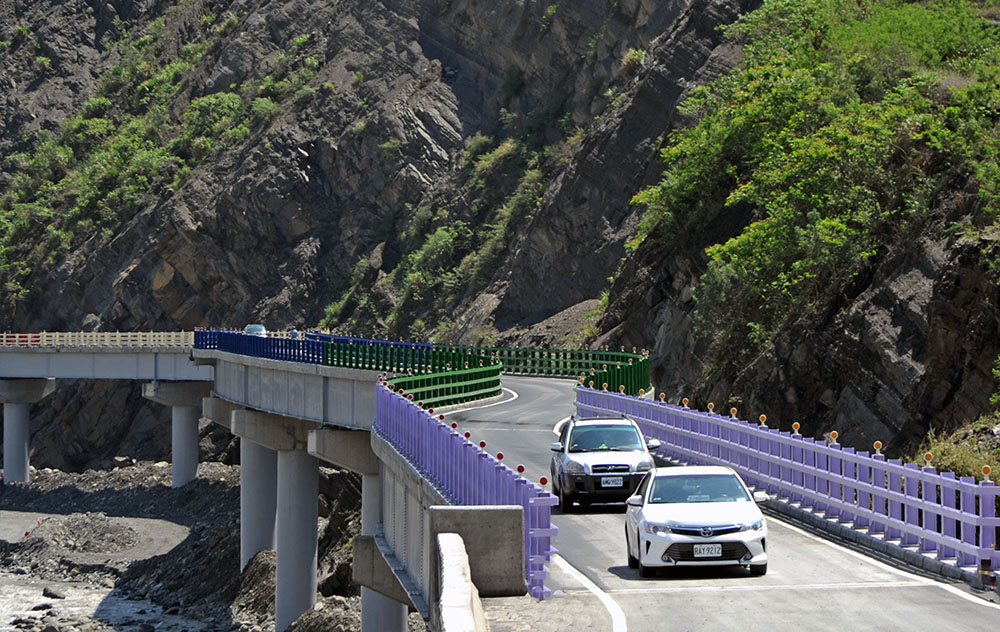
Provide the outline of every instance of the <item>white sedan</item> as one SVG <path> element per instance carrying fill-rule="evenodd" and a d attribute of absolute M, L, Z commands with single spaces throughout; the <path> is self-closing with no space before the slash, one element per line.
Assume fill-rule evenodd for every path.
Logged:
<path fill-rule="evenodd" d="M 628 563 L 631 568 L 639 567 L 640 577 L 650 577 L 657 567 L 741 565 L 748 567 L 751 575 L 764 575 L 767 570 L 766 536 L 767 524 L 757 504 L 767 499 L 766 493 L 761 491 L 752 493 L 734 470 L 721 466 L 689 466 L 685 467 L 662 467 L 651 470 L 639 485 L 635 494 L 627 499 L 625 532 Z"/>

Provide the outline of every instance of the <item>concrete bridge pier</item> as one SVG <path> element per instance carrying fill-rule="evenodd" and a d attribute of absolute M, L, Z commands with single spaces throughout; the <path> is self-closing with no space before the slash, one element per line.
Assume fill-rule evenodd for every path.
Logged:
<path fill-rule="evenodd" d="M 315 604 L 317 583 L 318 517 L 319 474 L 317 460 L 306 451 L 309 434 L 319 424 L 298 419 L 248 409 L 232 411 L 231 431 L 241 439 L 241 458 L 248 455 L 250 463 L 241 464 L 241 471 L 249 469 L 247 482 L 262 495 L 252 500 L 253 490 L 241 490 L 241 561 L 244 565 L 266 542 L 269 530 L 273 535 L 277 557 L 275 608 L 275 629 L 280 632 Z M 272 510 L 267 497 L 273 488 L 275 496 Z M 271 458 L 277 466 L 271 470 Z"/>
<path fill-rule="evenodd" d="M 210 394 L 211 382 L 169 382 L 155 381 L 143 385 L 143 397 L 171 407 L 172 427 L 172 488 L 178 488 L 195 479 L 197 475 L 198 455 L 198 423 L 202 407 L 202 399 Z"/>
<path fill-rule="evenodd" d="M 276 565 L 275 630 L 284 630 L 297 618 L 315 605 L 317 585 L 318 513 L 319 476 L 317 460 L 304 450 L 283 450 L 278 452 L 277 514 L 275 531 L 276 549 Z"/>
<path fill-rule="evenodd" d="M 241 469 L 240 510 L 241 532 L 240 553 L 241 557 L 240 568 L 244 569 L 248 563 L 259 551 L 275 549 L 275 532 L 277 501 L 278 452 L 241 437 L 240 446 Z"/>
<path fill-rule="evenodd" d="M 408 606 L 363 585 L 361 589 L 362 609 L 362 632 L 406 632 L 407 628 Z M 365 474 L 362 478 L 362 526 L 361 535 L 366 536 L 375 536 L 375 526 L 381 521 L 382 492 L 381 487 L 381 479 L 379 475 Z"/>
<path fill-rule="evenodd" d="M 30 412 L 30 404 L 37 402 L 55 390 L 55 379 L 0 379 L 0 399 L 3 403 L 4 433 L 3 437 L 4 475 L 4 482 L 28 482 L 29 478 Z"/>
<path fill-rule="evenodd" d="M 308 452 L 339 467 L 362 474 L 362 518 L 361 537 L 371 539 L 375 534 L 377 525 L 381 520 L 382 492 L 379 462 L 371 447 L 371 435 L 368 431 L 348 430 L 325 427 L 309 433 Z M 406 632 L 409 605 L 363 584 L 361 590 L 362 612 L 362 632 Z M 360 574 L 366 577 L 372 575 L 370 583 L 406 599 L 391 570 L 378 555 L 379 564 L 369 562 Z M 355 567 L 359 563 L 356 556 Z M 360 554 L 357 548 L 354 555 Z M 355 568 L 356 577 L 359 569 Z"/>
<path fill-rule="evenodd" d="M 275 549 L 275 529 L 277 494 L 277 452 L 246 437 L 240 436 L 240 538 L 240 567 L 242 571 L 253 557 L 261 551 Z M 239 411 L 240 425 L 245 433 L 247 426 L 246 409 L 236 404 L 213 396 L 202 399 L 202 412 L 204 416 L 238 435 L 233 429 L 233 412 Z"/>

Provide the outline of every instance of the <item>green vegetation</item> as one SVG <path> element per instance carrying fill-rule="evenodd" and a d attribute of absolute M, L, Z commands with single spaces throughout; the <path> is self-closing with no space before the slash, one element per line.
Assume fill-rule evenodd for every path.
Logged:
<path fill-rule="evenodd" d="M 924 464 L 922 455 L 928 452 L 933 456 L 932 464 L 938 471 L 955 473 L 959 477 L 968 476 L 983 480 L 982 469 L 984 465 L 989 466 L 991 470 L 990 479 L 1000 483 L 1000 441 L 993 435 L 992 428 L 1000 424 L 1000 412 L 995 412 L 946 435 L 942 435 L 933 431 L 929 432 L 918 452 L 921 457 L 917 462 Z"/>
<path fill-rule="evenodd" d="M 516 66 L 512 65 L 505 70 L 503 81 L 501 87 L 501 92 L 502 98 L 506 101 L 518 95 L 524 87 L 525 83 L 525 79 L 522 70 Z"/>
<path fill-rule="evenodd" d="M 621 69 L 621 73 L 625 79 L 630 79 L 636 76 L 641 68 L 646 55 L 646 51 L 640 49 L 630 48 L 626 52 L 622 61 Z"/>
<path fill-rule="evenodd" d="M 543 33 L 548 31 L 551 27 L 555 14 L 558 8 L 558 4 L 553 4 L 547 6 L 541 18 L 541 30 Z"/>
<path fill-rule="evenodd" d="M 181 94 L 205 53 L 234 31 L 240 21 L 235 14 L 199 16 L 200 22 L 209 33 L 205 40 L 186 44 L 175 58 L 167 58 L 161 44 L 168 19 L 165 15 L 148 24 L 143 33 L 128 34 L 116 43 L 119 62 L 99 79 L 97 94 L 86 102 L 77 114 L 67 117 L 57 131 L 44 130 L 23 140 L 18 152 L 3 159 L 13 175 L 0 194 L 0 280 L 7 300 L 25 296 L 22 282 L 35 266 L 54 263 L 70 249 L 90 238 L 109 239 L 120 224 L 180 183 L 193 168 L 224 151 L 242 144 L 280 112 L 286 98 L 301 104 L 313 98 L 316 91 L 310 84 L 319 62 L 305 57 L 294 71 L 295 57 L 290 55 L 274 74 L 259 82 L 231 86 L 231 90 L 193 99 L 183 108 L 177 108 Z M 42 74 L 52 71 L 52 61 L 37 54 L 34 59 L 35 70 Z M 25 26 L 14 27 L 14 39 L 27 40 L 30 33 Z M 309 41 L 309 34 L 294 40 L 294 49 Z"/>
<path fill-rule="evenodd" d="M 984 4 L 962 0 L 857 2 L 853 0 L 771 0 L 730 28 L 729 34 L 747 39 L 742 67 L 692 94 L 682 108 L 700 122 L 672 136 L 662 153 L 668 165 L 662 181 L 637 195 L 635 201 L 649 206 L 637 242 L 651 238 L 662 247 L 683 244 L 711 224 L 744 225 L 737 236 L 708 248 L 709 264 L 695 292 L 697 331 L 716 347 L 752 351 L 768 344 L 775 330 L 847 292 L 851 282 L 883 248 L 936 207 L 939 191 L 965 188 L 970 194 L 953 198 L 971 213 L 995 222 L 1000 210 L 1000 129 L 996 124 L 1000 94 L 1000 57 L 996 29 L 976 13 Z"/>

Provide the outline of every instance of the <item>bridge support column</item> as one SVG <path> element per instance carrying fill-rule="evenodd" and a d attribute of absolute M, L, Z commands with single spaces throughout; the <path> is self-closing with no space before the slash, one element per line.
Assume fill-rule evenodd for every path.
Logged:
<path fill-rule="evenodd" d="M 276 555 L 275 631 L 281 632 L 315 604 L 317 583 L 318 513 L 319 475 L 317 459 L 306 451 L 310 432 L 316 429 L 318 423 L 253 410 L 232 410 L 231 417 L 231 432 L 241 438 L 241 446 L 246 442 L 251 441 L 276 452 L 277 483 L 274 521 L 268 524 L 266 514 L 263 529 L 273 523 Z M 250 526 L 244 521 L 240 528 L 246 530 Z M 261 479 L 267 478 L 261 468 Z"/>
<path fill-rule="evenodd" d="M 406 632 L 407 628 L 408 606 L 362 585 L 361 591 L 362 613 L 362 623 L 361 632 Z M 376 524 L 380 521 L 382 495 L 380 475 L 375 474 L 363 474 L 362 479 L 362 518 L 361 535 L 374 537 Z"/>
<path fill-rule="evenodd" d="M 278 453 L 242 437 L 240 443 L 241 474 L 240 505 L 241 539 L 240 545 L 241 569 L 260 551 L 274 548 L 275 525 L 277 494 L 277 469 Z"/>
<path fill-rule="evenodd" d="M 55 379 L 9 379 L 0 381 L 0 402 L 3 402 L 4 432 L 3 438 L 4 474 L 4 482 L 28 482 L 29 478 L 30 414 L 30 404 L 35 403 L 55 390 Z"/>
<path fill-rule="evenodd" d="M 276 570 L 275 629 L 280 632 L 286 629 L 291 623 L 315 604 L 317 587 L 318 509 L 318 461 L 304 450 L 284 450 L 277 453 L 278 482 L 277 486 L 276 549 Z"/>
<path fill-rule="evenodd" d="M 202 407 L 202 399 L 210 394 L 211 383 L 207 382 L 156 382 L 143 384 L 143 397 L 155 402 L 171 406 L 172 428 L 172 488 L 181 487 L 196 478 L 198 461 L 198 422 Z"/>

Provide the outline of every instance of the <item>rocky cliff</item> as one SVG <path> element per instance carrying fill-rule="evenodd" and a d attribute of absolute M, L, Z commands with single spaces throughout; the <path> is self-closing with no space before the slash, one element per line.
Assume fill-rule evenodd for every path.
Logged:
<path fill-rule="evenodd" d="M 833 297 L 824 313 L 778 336 L 771 351 L 746 363 L 705 358 L 691 326 L 692 289 L 705 265 L 704 247 L 739 232 L 740 224 L 717 223 L 674 252 L 647 247 L 624 257 L 644 209 L 630 203 L 637 190 L 658 180 L 664 167 L 658 153 L 671 129 L 688 123 L 675 107 L 690 89 L 729 69 L 739 58 L 738 43 L 724 39 L 718 27 L 759 6 L 757 0 L 587 0 L 558 4 L 461 0 L 291 2 L 126 0 L 118 2 L 7 2 L 0 6 L 0 153 L 31 153 L 42 130 L 57 134 L 99 94 L 109 99 L 109 118 L 149 117 L 157 94 L 166 94 L 154 140 L 178 155 L 153 175 L 141 203 L 116 207 L 89 223 L 60 224 L 80 196 L 48 199 L 52 212 L 16 228 L 22 237 L 7 250 L 6 293 L 0 300 L 0 330 L 134 330 L 237 326 L 256 320 L 274 328 L 328 324 L 363 334 L 562 345 L 581 339 L 580 331 L 601 309 L 601 294 L 611 292 L 607 311 L 596 323 L 597 343 L 651 349 L 657 389 L 702 400 L 729 401 L 750 413 L 765 412 L 784 426 L 801 419 L 817 434 L 833 429 L 861 443 L 875 437 L 902 443 L 985 409 L 996 349 L 996 280 L 981 253 L 984 244 L 938 237 L 946 219 L 963 211 L 942 206 L 940 221 L 881 258 L 850 297 Z M 38 407 L 34 462 L 69 468 L 90 467 L 117 453 L 156 459 L 167 453 L 166 411 L 142 401 L 135 386 L 100 384 L 65 388 Z M 206 97 L 242 98 L 245 109 L 204 146 L 178 143 Z M 0 194 L 14 189 L 24 160 L 0 164 Z M 430 256 L 430 236 L 441 230 L 453 240 Z M 170 74 L 156 74 L 178 59 L 194 60 Z M 444 261 L 422 278 L 421 261 Z M 15 297 L 15 281 L 29 291 Z"/>

